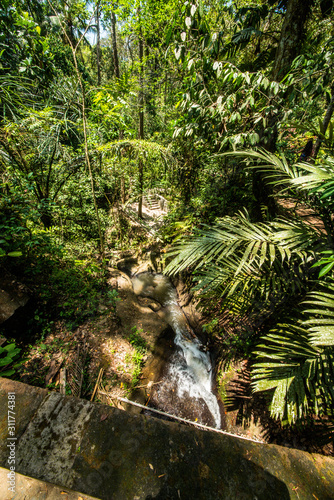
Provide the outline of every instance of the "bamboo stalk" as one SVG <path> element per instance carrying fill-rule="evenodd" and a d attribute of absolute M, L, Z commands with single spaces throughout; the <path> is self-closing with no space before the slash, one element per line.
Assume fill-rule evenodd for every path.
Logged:
<path fill-rule="evenodd" d="M 98 376 L 97 379 L 92 396 L 90 401 L 93 401 L 97 390 L 100 382 L 102 378 L 103 372 L 104 371 L 103 368 L 101 368 Z"/>
<path fill-rule="evenodd" d="M 66 369 L 64 366 L 60 371 L 60 378 L 59 382 L 60 388 L 60 394 L 66 395 Z"/>

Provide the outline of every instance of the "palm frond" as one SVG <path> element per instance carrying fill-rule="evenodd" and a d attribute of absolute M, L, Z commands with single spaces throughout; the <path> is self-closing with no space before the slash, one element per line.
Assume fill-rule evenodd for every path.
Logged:
<path fill-rule="evenodd" d="M 266 182 L 280 189 L 279 193 L 284 194 L 292 188 L 311 193 L 315 192 L 323 198 L 331 196 L 334 192 L 334 161 L 331 157 L 322 160 L 321 164 L 314 165 L 309 163 L 301 162 L 289 165 L 284 155 L 277 156 L 264 150 L 255 151 L 251 150 L 245 151 L 237 151 L 224 153 L 218 156 L 227 156 L 240 157 L 252 160 L 257 160 L 257 164 L 248 167 L 262 172 Z"/>
<path fill-rule="evenodd" d="M 234 217 L 227 216 L 219 220 L 217 224 L 211 227 L 207 226 L 202 229 L 197 230 L 194 235 L 180 241 L 181 242 L 166 255 L 171 256 L 176 255 L 172 262 L 166 267 L 165 273 L 171 275 L 181 271 L 189 267 L 195 266 L 196 269 L 211 262 L 217 262 L 231 255 L 235 255 L 241 251 L 240 264 L 240 270 L 246 261 L 249 265 L 255 260 L 257 256 L 260 256 L 260 266 L 264 262 L 266 255 L 270 255 L 273 261 L 273 250 L 271 235 L 271 228 L 265 224 L 259 223 L 255 224 L 251 223 L 247 211 L 240 212 Z"/>
<path fill-rule="evenodd" d="M 16 119 L 25 107 L 31 105 L 37 101 L 34 84 L 26 78 L 16 76 L 14 77 L 6 74 L 4 75 L 0 75 L 0 100 L 3 110 L 4 117 L 11 119 Z"/>
<path fill-rule="evenodd" d="M 262 303 L 262 307 L 268 307 L 281 301 L 304 292 L 307 279 L 305 268 L 314 258 L 314 251 L 319 245 L 319 233 L 309 226 L 298 221 L 293 222 L 282 219 L 272 223 L 251 223 L 247 212 L 240 212 L 237 216 L 221 218 L 215 226 L 197 230 L 195 234 L 180 241 L 167 255 L 175 257 L 165 269 L 165 273 L 171 275 L 190 268 L 193 272 L 196 284 L 195 289 L 203 295 L 214 294 L 224 298 L 233 309 L 235 303 L 244 313 L 249 310 L 251 304 Z"/>
<path fill-rule="evenodd" d="M 233 275 L 250 274 L 248 267 L 254 263 L 257 269 L 261 269 L 266 264 L 270 269 L 276 260 L 289 262 L 292 256 L 297 257 L 301 262 L 306 263 L 312 258 L 312 251 L 319 239 L 319 232 L 308 225 L 298 221 L 293 222 L 282 219 L 272 223 L 252 223 L 247 212 L 243 211 L 233 217 L 228 216 L 221 219 L 212 227 L 206 226 L 202 229 L 198 229 L 195 234 L 183 239 L 166 255 L 175 256 L 165 269 L 165 274 L 172 275 L 191 267 L 196 270 L 213 263 L 221 268 L 225 265 L 230 268 L 231 260 L 225 260 L 232 255 L 235 262 L 239 262 Z"/>
<path fill-rule="evenodd" d="M 305 312 L 310 315 L 312 315 L 312 317 L 304 321 L 304 325 L 307 326 L 310 333 L 310 340 L 313 345 L 318 346 L 334 346 L 334 285 L 327 285 L 327 291 L 315 291 L 308 294 L 307 299 L 302 303 L 311 305 L 311 308 L 307 308 Z"/>
<path fill-rule="evenodd" d="M 271 224 L 276 230 L 274 237 L 275 243 L 288 254 L 293 253 L 297 254 L 301 260 L 307 261 L 313 253 L 313 251 L 320 251 L 324 246 L 323 236 L 321 232 L 318 228 L 305 223 L 301 220 L 295 219 L 293 221 L 281 218 Z"/>
<path fill-rule="evenodd" d="M 273 417 L 278 418 L 291 424 L 304 417 L 310 412 L 320 415 L 328 414 L 332 411 L 334 400 L 334 358 L 333 351 L 329 349 L 323 349 L 314 345 L 310 339 L 310 332 L 304 328 L 288 324 L 281 324 L 262 339 L 263 343 L 258 345 L 255 353 L 260 360 L 252 366 L 252 384 L 254 392 L 274 390 L 270 410 Z"/>
<path fill-rule="evenodd" d="M 322 163 L 318 165 L 314 165 L 307 163 L 301 163 L 295 164 L 303 171 L 304 175 L 301 175 L 297 178 L 291 179 L 291 184 L 305 190 L 309 191 L 314 189 L 314 188 L 318 189 L 323 188 L 323 184 L 329 182 L 334 183 L 334 162 L 331 160 L 325 159 L 327 160 L 322 160 Z"/>
<path fill-rule="evenodd" d="M 280 188 L 280 194 L 287 190 L 292 179 L 298 179 L 302 174 L 301 163 L 289 165 L 284 155 L 282 153 L 280 157 L 261 149 L 257 151 L 252 150 L 242 151 L 237 151 L 224 153 L 218 156 L 230 156 L 243 158 L 257 161 L 256 165 L 249 165 L 249 168 L 255 169 L 260 171 L 264 174 L 264 178 L 267 182 Z M 283 188 L 281 183 L 285 184 Z"/>

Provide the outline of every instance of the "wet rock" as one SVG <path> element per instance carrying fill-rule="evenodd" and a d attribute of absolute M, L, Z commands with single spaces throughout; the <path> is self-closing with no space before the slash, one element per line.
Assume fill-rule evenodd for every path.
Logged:
<path fill-rule="evenodd" d="M 157 272 L 161 269 L 162 265 L 161 264 L 160 253 L 154 246 L 150 249 L 148 249 L 139 255 L 127 255 L 126 257 L 119 260 L 116 263 L 117 268 L 131 276 L 146 272 Z"/>
<path fill-rule="evenodd" d="M 160 381 L 162 377 L 164 368 L 166 364 L 172 355 L 175 349 L 174 342 L 174 338 L 175 334 L 170 326 L 167 326 L 161 333 L 156 340 L 152 353 L 145 366 L 142 373 L 142 384 L 151 384 L 149 388 L 152 388 L 152 384 Z"/>
<path fill-rule="evenodd" d="M 197 303 L 194 296 L 189 289 L 182 279 L 183 278 L 178 277 L 173 280 L 173 283 L 177 291 L 178 297 L 178 301 L 180 306 L 183 310 L 191 327 L 202 340 L 204 340 L 203 335 L 203 331 L 201 327 L 201 321 L 202 317 L 199 311 L 196 307 Z"/>
<path fill-rule="evenodd" d="M 161 308 L 161 304 L 151 299 L 144 297 L 138 296 L 138 298 L 137 299 L 140 305 L 150 308 L 152 311 L 156 312 L 160 310 Z"/>
<path fill-rule="evenodd" d="M 133 257 L 127 257 L 117 261 L 116 265 L 119 270 L 129 275 L 132 275 L 134 271 L 133 271 L 136 266 L 138 266 L 138 262 L 137 258 L 132 256 Z"/>
<path fill-rule="evenodd" d="M 215 395 L 211 391 L 211 364 L 209 355 L 202 353 L 199 347 L 200 343 L 191 329 L 183 312 L 178 305 L 175 291 L 167 277 L 160 274 L 146 273 L 137 274 L 132 280 L 134 292 L 138 295 L 139 302 L 141 296 L 152 298 L 163 305 L 162 312 L 164 318 L 177 335 L 177 346 L 172 343 L 173 354 L 168 357 L 157 355 L 157 359 L 150 362 L 153 371 L 148 376 L 149 382 L 154 381 L 156 385 L 150 392 L 148 400 L 150 405 L 170 414 L 211 426 L 221 427 L 222 423 L 220 413 L 220 408 Z M 157 343 L 159 349 L 165 339 L 160 337 Z"/>
<path fill-rule="evenodd" d="M 0 324 L 3 323 L 14 315 L 20 308 L 24 308 L 30 299 L 30 295 L 27 288 L 21 283 L 16 280 L 14 276 L 7 272 L 1 269 L 0 286 Z"/>
<path fill-rule="evenodd" d="M 117 289 L 121 300 L 116 303 L 116 313 L 119 318 L 124 329 L 130 334 L 133 328 L 137 328 L 138 330 L 142 330 L 142 335 L 149 345 L 153 346 L 160 335 L 167 327 L 167 323 L 164 319 L 160 311 L 161 307 L 159 303 L 151 298 L 141 297 L 137 296 L 134 292 L 132 283 L 130 278 L 125 279 L 123 275 L 117 277 Z"/>

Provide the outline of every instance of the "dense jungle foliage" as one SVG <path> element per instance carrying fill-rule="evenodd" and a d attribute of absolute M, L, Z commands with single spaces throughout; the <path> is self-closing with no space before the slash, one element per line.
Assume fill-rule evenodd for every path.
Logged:
<path fill-rule="evenodd" d="M 248 358 L 252 366 L 252 390 L 269 394 L 270 414 L 288 425 L 322 419 L 333 423 L 334 393 L 334 139 L 333 135 L 334 83 L 334 3 L 330 0 L 183 1 L 179 0 L 119 2 L 68 0 L 1 0 L 0 11 L 0 268 L 9 270 L 31 285 L 38 283 L 39 302 L 35 320 L 43 333 L 60 313 L 73 327 L 95 312 L 99 294 L 104 293 L 104 273 L 111 251 L 139 249 L 148 242 L 131 230 L 126 208 L 138 201 L 138 219 L 142 217 L 142 198 L 149 193 L 160 193 L 169 201 L 169 212 L 159 233 L 160 245 L 168 248 L 166 274 L 190 276 L 207 320 L 206 329 L 223 356 Z"/>

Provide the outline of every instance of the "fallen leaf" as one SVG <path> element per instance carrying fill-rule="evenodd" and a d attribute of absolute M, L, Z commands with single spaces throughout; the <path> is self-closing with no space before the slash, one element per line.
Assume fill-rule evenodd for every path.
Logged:
<path fill-rule="evenodd" d="M 154 469 L 153 465 L 149 463 L 149 466 L 153 471 Z"/>

